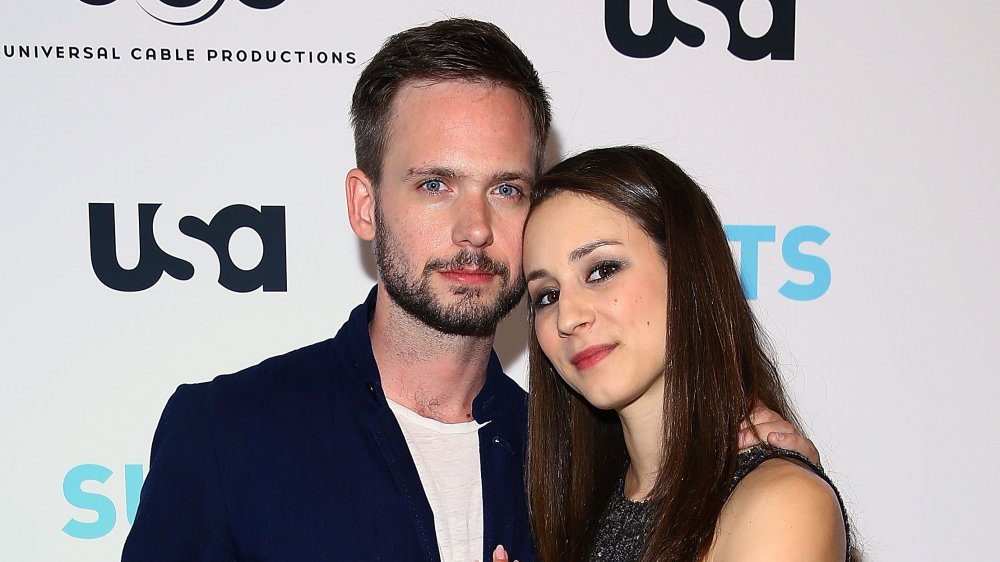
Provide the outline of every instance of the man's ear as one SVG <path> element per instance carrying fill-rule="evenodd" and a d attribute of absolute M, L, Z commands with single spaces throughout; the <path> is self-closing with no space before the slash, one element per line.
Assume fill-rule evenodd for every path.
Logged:
<path fill-rule="evenodd" d="M 373 240 L 375 236 L 375 225 L 374 216 L 376 203 L 375 198 L 374 186 L 371 180 L 364 171 L 354 168 L 348 172 L 345 185 L 347 204 L 348 218 L 353 230 L 359 238 L 369 241 Z"/>

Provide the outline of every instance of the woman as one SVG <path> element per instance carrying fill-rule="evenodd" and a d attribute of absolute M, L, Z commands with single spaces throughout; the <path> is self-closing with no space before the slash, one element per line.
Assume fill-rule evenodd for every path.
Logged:
<path fill-rule="evenodd" d="M 560 163 L 544 175 L 532 191 L 532 205 L 524 236 L 524 264 L 530 301 L 528 492 L 540 560 L 551 562 L 588 560 L 701 561 L 754 560 L 837 561 L 850 559 L 847 526 L 840 497 L 820 470 L 794 453 L 761 447 L 741 456 L 735 445 L 740 426 L 757 400 L 795 424 L 776 369 L 764 347 L 754 318 L 744 296 L 721 223 L 708 197 L 678 166 L 652 150 L 636 146 L 591 150 Z"/>

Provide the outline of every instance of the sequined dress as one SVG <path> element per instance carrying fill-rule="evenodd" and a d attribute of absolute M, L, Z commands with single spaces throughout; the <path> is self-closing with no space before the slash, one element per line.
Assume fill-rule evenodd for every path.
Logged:
<path fill-rule="evenodd" d="M 627 499 L 624 494 L 624 472 L 601 518 L 590 556 L 590 562 L 634 562 L 638 560 L 644 545 L 651 513 L 646 502 Z M 736 470 L 729 487 L 729 495 L 744 477 L 767 460 L 781 457 L 795 459 L 824 479 L 833 489 L 840 505 L 847 533 L 848 546 L 847 551 L 849 560 L 851 549 L 848 521 L 843 501 L 837 488 L 821 468 L 796 452 L 783 449 L 773 449 L 758 446 L 739 455 Z"/>

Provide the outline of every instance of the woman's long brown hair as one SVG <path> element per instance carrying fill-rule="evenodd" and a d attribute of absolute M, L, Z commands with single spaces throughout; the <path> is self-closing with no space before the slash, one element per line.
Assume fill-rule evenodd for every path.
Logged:
<path fill-rule="evenodd" d="M 588 151 L 561 162 L 542 176 L 532 191 L 532 210 L 560 192 L 568 192 L 589 197 L 620 210 L 657 243 L 667 267 L 668 302 L 664 405 L 663 457 L 649 500 L 653 514 L 642 561 L 690 561 L 702 558 L 713 542 L 715 530 L 736 466 L 739 427 L 758 400 L 797 426 L 754 315 L 746 301 L 721 221 L 707 195 L 676 164 L 653 150 L 627 146 Z M 615 412 L 597 411 L 563 382 L 540 350 L 534 330 L 534 313 L 529 311 L 529 429 L 527 463 L 527 492 L 540 561 L 551 562 L 587 560 L 599 519 L 625 467 L 627 457 L 620 422 Z"/>

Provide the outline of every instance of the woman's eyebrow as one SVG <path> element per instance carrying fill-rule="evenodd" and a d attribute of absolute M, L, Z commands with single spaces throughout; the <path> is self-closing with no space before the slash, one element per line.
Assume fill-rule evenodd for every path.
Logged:
<path fill-rule="evenodd" d="M 601 247 L 612 245 L 621 245 L 621 242 L 614 240 L 597 240 L 579 247 L 569 254 L 569 260 L 572 262 L 578 261 L 591 253 Z"/>
<path fill-rule="evenodd" d="M 542 269 L 535 269 L 526 275 L 525 278 L 526 283 L 542 278 L 549 276 L 549 274 L 546 270 Z"/>
<path fill-rule="evenodd" d="M 621 241 L 611 240 L 597 240 L 586 244 L 572 251 L 569 255 L 570 262 L 578 261 L 591 253 L 597 249 L 606 246 L 621 245 Z M 536 269 L 526 274 L 525 279 L 527 283 L 550 275 L 548 271 L 544 269 Z"/>

